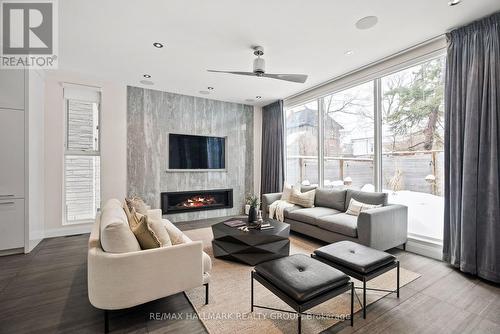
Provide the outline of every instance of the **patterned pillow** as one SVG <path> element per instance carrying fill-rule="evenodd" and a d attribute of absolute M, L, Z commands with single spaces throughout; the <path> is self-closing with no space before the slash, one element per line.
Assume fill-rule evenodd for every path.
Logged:
<path fill-rule="evenodd" d="M 133 197 L 124 199 L 131 213 L 133 208 L 135 211 L 143 215 L 147 215 L 147 207 L 145 203 L 140 197 L 135 196 Z"/>
<path fill-rule="evenodd" d="M 316 190 L 315 189 L 302 193 L 298 187 L 293 187 L 289 202 L 295 204 L 296 204 L 305 208 L 310 208 L 314 207 L 315 192 Z"/>
<path fill-rule="evenodd" d="M 375 205 L 363 203 L 351 198 L 347 209 L 346 214 L 357 216 L 363 211 L 379 207 L 382 207 L 382 205 Z"/>

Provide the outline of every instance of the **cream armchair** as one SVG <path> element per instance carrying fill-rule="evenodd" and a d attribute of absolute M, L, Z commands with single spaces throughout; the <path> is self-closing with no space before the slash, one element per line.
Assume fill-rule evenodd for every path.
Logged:
<path fill-rule="evenodd" d="M 105 333 L 109 330 L 108 310 L 114 310 L 128 308 L 204 285 L 206 290 L 206 303 L 208 303 L 208 293 L 211 264 L 209 256 L 202 251 L 202 241 L 192 241 L 184 234 L 183 243 L 166 247 L 122 253 L 106 253 L 101 246 L 100 237 L 101 215 L 97 215 L 89 240 L 88 259 L 88 294 L 91 304 L 95 307 L 105 311 Z M 150 215 L 161 215 L 161 210 L 151 210 Z"/>

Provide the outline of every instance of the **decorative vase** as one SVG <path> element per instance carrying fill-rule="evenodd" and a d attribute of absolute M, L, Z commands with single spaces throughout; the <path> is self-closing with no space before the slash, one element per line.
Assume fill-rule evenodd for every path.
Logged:
<path fill-rule="evenodd" d="M 257 207 L 251 206 L 249 209 L 248 219 L 248 223 L 249 225 L 253 225 L 257 219 Z"/>

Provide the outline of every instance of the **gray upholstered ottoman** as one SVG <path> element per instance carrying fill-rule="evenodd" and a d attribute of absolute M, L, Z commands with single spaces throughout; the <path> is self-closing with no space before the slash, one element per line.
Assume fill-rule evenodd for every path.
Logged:
<path fill-rule="evenodd" d="M 351 313 L 349 318 L 345 318 L 333 317 L 338 320 L 345 320 L 350 319 L 352 327 L 353 323 L 353 307 L 354 285 L 350 280 L 349 276 L 332 267 L 303 254 L 298 254 L 273 260 L 257 265 L 251 275 L 251 311 L 253 312 L 254 307 L 286 312 L 291 311 L 282 310 L 254 304 L 254 279 L 256 280 L 295 310 L 298 316 L 298 332 L 301 333 L 301 316 L 307 310 L 347 291 L 351 291 Z"/>
<path fill-rule="evenodd" d="M 341 241 L 320 248 L 314 251 L 311 257 L 321 261 L 363 282 L 363 318 L 366 318 L 366 290 L 370 290 L 392 292 L 396 292 L 399 299 L 400 271 L 399 262 L 396 257 L 388 253 L 381 251 L 349 241 Z M 367 288 L 366 282 L 394 268 L 397 268 L 397 285 L 396 290 L 390 290 Z"/>

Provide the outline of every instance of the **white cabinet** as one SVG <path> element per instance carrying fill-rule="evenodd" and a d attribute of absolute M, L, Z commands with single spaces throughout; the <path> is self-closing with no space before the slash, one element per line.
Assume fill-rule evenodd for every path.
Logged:
<path fill-rule="evenodd" d="M 0 244 L 2 249 L 9 249 L 24 248 L 24 220 L 25 211 L 23 199 L 0 199 Z"/>
<path fill-rule="evenodd" d="M 24 198 L 25 174 L 25 142 L 24 111 L 20 110 L 14 110 L 0 109 L 0 174 L 0 200 L 4 198 Z"/>
<path fill-rule="evenodd" d="M 23 110 L 25 106 L 25 74 L 23 70 L 7 70 L 3 69 L 5 70 L 0 70 L 0 108 L 9 109 L 16 109 Z"/>

